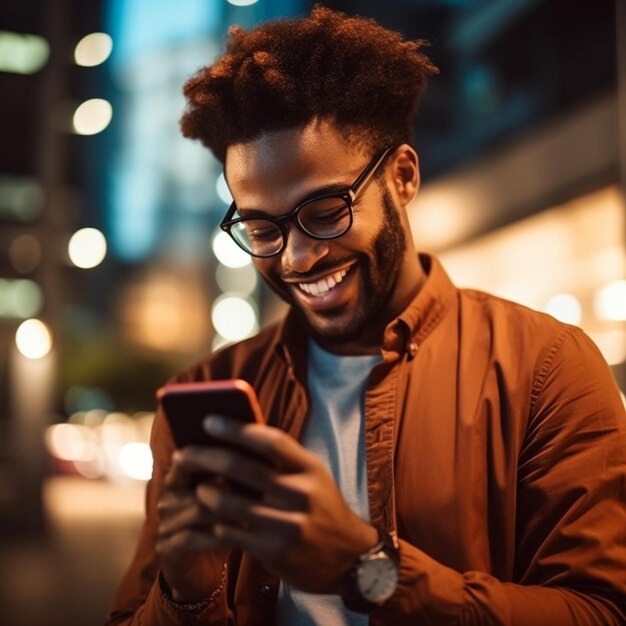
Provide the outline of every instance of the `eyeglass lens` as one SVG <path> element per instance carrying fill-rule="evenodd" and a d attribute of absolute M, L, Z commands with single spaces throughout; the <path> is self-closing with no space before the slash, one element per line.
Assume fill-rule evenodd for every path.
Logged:
<path fill-rule="evenodd" d="M 350 209 L 345 200 L 339 197 L 328 197 L 315 199 L 305 203 L 298 208 L 295 218 L 303 231 L 311 236 L 322 239 L 328 239 L 340 236 L 349 229 L 351 221 Z M 277 253 L 283 246 L 283 231 L 276 223 L 267 219 L 258 218 L 251 218 L 236 223 L 231 226 L 230 232 L 240 245 L 254 255 L 267 256 Z"/>

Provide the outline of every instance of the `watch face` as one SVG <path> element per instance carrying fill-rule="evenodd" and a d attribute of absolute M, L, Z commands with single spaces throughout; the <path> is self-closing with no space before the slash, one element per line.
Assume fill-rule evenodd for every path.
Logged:
<path fill-rule="evenodd" d="M 359 565 L 356 571 L 356 580 L 358 588 L 362 596 L 367 600 L 374 603 L 381 603 L 386 601 L 394 593 L 398 580 L 398 573 L 397 566 L 388 555 L 383 552 L 379 552 L 361 563 Z"/>

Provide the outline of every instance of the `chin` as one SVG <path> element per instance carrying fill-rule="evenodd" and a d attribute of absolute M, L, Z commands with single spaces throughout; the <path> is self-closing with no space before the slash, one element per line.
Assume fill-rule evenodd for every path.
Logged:
<path fill-rule="evenodd" d="M 354 315 L 350 316 L 344 311 L 333 319 L 328 319 L 320 320 L 317 316 L 313 318 L 309 317 L 301 309 L 299 311 L 310 330 L 312 336 L 320 342 L 342 344 L 358 340 L 366 331 L 364 320 L 358 319 Z M 336 319 L 340 317 L 344 319 Z"/>

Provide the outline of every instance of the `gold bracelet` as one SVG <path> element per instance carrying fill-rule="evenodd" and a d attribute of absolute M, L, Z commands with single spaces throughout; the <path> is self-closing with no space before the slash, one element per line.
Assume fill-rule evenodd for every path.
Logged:
<path fill-rule="evenodd" d="M 224 563 L 220 581 L 217 587 L 208 598 L 193 602 L 182 602 L 176 601 L 173 597 L 172 590 L 168 583 L 163 575 L 162 571 L 159 571 L 159 585 L 161 592 L 167 603 L 178 611 L 193 614 L 199 613 L 207 607 L 217 596 L 223 590 L 226 580 L 227 569 L 228 569 L 227 563 Z"/>

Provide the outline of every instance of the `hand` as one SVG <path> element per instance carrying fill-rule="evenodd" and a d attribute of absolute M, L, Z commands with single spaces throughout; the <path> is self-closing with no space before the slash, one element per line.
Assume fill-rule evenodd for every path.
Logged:
<path fill-rule="evenodd" d="M 213 517 L 197 500 L 191 474 L 183 468 L 179 451 L 174 453 L 172 465 L 164 480 L 164 490 L 158 504 L 158 510 L 160 521 L 156 544 L 156 551 L 159 557 L 162 574 L 172 590 L 174 600 L 182 602 L 193 602 L 207 599 L 218 586 L 227 551 L 213 551 L 215 543 L 211 533 Z"/>
<path fill-rule="evenodd" d="M 348 572 L 359 556 L 377 543 L 377 531 L 356 515 L 347 505 L 331 476 L 319 459 L 281 430 L 256 424 L 243 424 L 220 418 L 208 418 L 206 426 L 212 437 L 236 443 L 238 449 L 230 447 L 189 447 L 181 451 L 180 465 L 187 472 L 207 472 L 223 477 L 222 483 L 200 484 L 196 490 L 197 500 L 203 505 L 214 524 L 212 528 L 213 543 L 206 544 L 217 550 L 233 549 L 244 550 L 285 581 L 301 590 L 317 593 L 341 593 Z M 238 491 L 236 485 L 245 486 L 246 492 Z M 258 495 L 249 495 L 250 489 Z"/>

